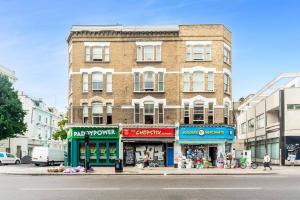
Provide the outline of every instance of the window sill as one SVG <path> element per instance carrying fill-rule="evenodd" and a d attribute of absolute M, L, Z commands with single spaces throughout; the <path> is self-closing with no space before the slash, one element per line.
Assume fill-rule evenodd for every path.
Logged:
<path fill-rule="evenodd" d="M 186 62 L 212 62 L 212 60 L 186 60 Z"/>
<path fill-rule="evenodd" d="M 91 64 L 92 63 L 109 63 L 111 61 L 85 61 L 85 63 Z"/>
<path fill-rule="evenodd" d="M 133 93 L 165 93 L 165 91 L 133 91 Z"/>
<path fill-rule="evenodd" d="M 232 94 L 228 92 L 223 91 L 225 92 L 223 93 L 230 96 Z"/>
<path fill-rule="evenodd" d="M 93 88 L 92 92 L 103 92 L 103 90 L 94 90 Z"/>
<path fill-rule="evenodd" d="M 183 91 L 183 93 L 214 93 L 217 91 Z"/>
<path fill-rule="evenodd" d="M 162 63 L 161 59 L 160 61 L 146 61 L 140 60 L 136 60 L 137 63 Z"/>
<path fill-rule="evenodd" d="M 227 62 L 224 61 L 224 63 L 231 67 L 231 64 Z"/>

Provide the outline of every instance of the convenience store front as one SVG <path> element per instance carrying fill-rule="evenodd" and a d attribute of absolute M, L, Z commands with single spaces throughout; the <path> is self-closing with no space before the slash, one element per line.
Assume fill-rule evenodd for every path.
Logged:
<path fill-rule="evenodd" d="M 217 166 L 223 163 L 227 153 L 231 152 L 231 148 L 234 140 L 234 128 L 225 126 L 179 126 L 179 139 L 176 143 L 175 152 L 175 162 L 183 157 L 192 161 L 203 160 L 210 162 L 212 166 Z"/>
<path fill-rule="evenodd" d="M 89 126 L 91 127 L 75 127 L 69 128 L 68 133 L 68 164 L 74 167 L 79 165 L 83 166 L 85 161 L 86 151 L 84 137 L 86 133 L 90 136 L 88 148 L 87 155 L 90 161 L 90 166 L 112 166 L 115 164 L 115 160 L 119 158 L 119 128 L 115 126 L 95 127 Z"/>
<path fill-rule="evenodd" d="M 125 166 L 134 166 L 143 163 L 144 156 L 144 152 L 147 152 L 149 155 L 149 162 L 150 166 L 154 167 L 163 166 L 174 166 L 174 148 L 175 132 L 174 128 L 123 128 L 121 132 L 122 137 L 123 153 L 123 160 Z"/>

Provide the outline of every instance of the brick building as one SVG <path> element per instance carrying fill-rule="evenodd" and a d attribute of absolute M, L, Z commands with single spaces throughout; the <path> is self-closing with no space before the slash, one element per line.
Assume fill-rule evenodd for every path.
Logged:
<path fill-rule="evenodd" d="M 69 142 L 69 152 L 78 152 L 80 155 L 73 153 L 69 156 L 69 161 L 76 164 L 81 163 L 85 150 L 81 142 L 83 133 L 94 133 L 93 137 L 100 139 L 90 145 L 90 158 L 95 165 L 111 165 L 117 157 L 128 160 L 127 164 L 135 164 L 142 160 L 144 150 L 156 152 L 150 158 L 154 157 L 160 161 L 155 164 L 173 165 L 174 155 L 182 154 L 184 147 L 175 141 L 180 140 L 180 123 L 185 130 L 189 127 L 210 128 L 210 136 L 221 132 L 212 132 L 216 129 L 220 129 L 223 135 L 232 121 L 231 112 L 232 105 L 231 96 L 232 87 L 231 82 L 231 33 L 224 25 L 187 25 L 165 26 L 131 26 L 113 25 L 111 26 L 73 26 L 67 39 L 69 50 Z M 225 151 L 224 141 L 222 141 L 223 147 L 214 146 L 216 152 Z M 209 146 L 204 148 L 209 152 Z M 136 153 L 139 148 L 139 157 Z"/>

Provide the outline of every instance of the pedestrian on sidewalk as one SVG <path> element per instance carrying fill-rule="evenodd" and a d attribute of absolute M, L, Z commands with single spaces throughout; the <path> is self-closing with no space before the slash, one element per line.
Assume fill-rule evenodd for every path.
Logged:
<path fill-rule="evenodd" d="M 150 166 L 149 165 L 149 156 L 146 150 L 144 152 L 144 161 L 143 159 L 144 164 L 143 168 Z"/>
<path fill-rule="evenodd" d="M 268 166 L 271 171 L 272 169 L 270 165 L 271 161 L 271 159 L 270 157 L 267 152 L 264 157 L 264 169 L 266 172 L 266 169 Z"/>

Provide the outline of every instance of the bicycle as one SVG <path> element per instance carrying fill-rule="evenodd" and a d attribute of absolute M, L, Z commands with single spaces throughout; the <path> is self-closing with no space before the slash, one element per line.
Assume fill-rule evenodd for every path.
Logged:
<path fill-rule="evenodd" d="M 246 158 L 241 158 L 240 161 L 240 167 L 241 169 L 245 169 L 249 164 L 248 159 Z M 258 168 L 258 164 L 254 161 L 253 160 L 250 164 L 250 166 L 253 170 L 254 169 Z"/>

